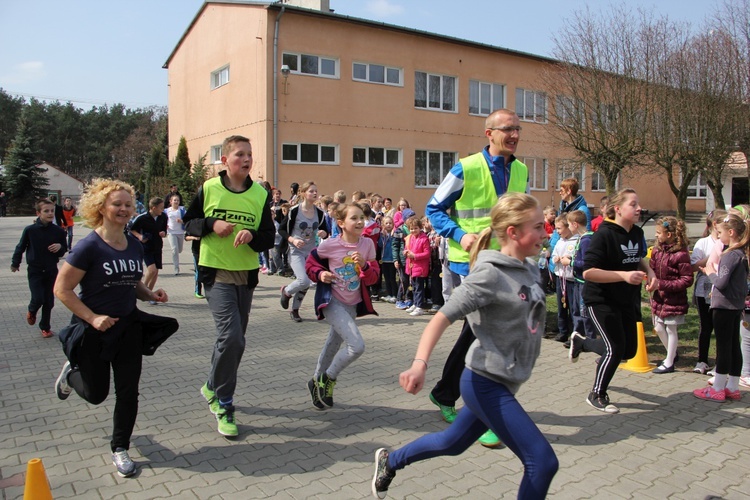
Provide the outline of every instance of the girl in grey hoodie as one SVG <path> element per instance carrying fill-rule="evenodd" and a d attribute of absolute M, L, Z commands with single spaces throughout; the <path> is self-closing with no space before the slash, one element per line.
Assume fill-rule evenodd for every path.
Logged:
<path fill-rule="evenodd" d="M 529 258 L 538 254 L 546 237 L 542 210 L 534 197 L 521 193 L 510 193 L 502 196 L 490 212 L 491 226 L 482 231 L 471 252 L 471 272 L 427 325 L 422 336 L 411 368 L 400 374 L 400 384 L 408 393 L 417 394 L 423 387 L 430 354 L 445 330 L 455 321 L 465 316 L 477 338 L 466 355 L 466 366 L 461 379 L 461 391 L 465 404 L 453 424 L 444 431 L 426 435 L 399 449 L 389 452 L 385 447 L 376 451 L 372 492 L 376 498 L 385 498 L 389 486 L 397 471 L 414 462 L 438 456 L 461 454 L 490 427 L 524 465 L 524 474 L 517 497 L 527 499 L 544 498 L 558 467 L 558 461 L 549 443 L 515 398 L 515 393 L 528 378 L 539 354 L 545 319 L 545 295 L 539 284 L 539 273 L 535 262 Z M 503 248 L 499 251 L 487 249 L 494 234 Z"/>

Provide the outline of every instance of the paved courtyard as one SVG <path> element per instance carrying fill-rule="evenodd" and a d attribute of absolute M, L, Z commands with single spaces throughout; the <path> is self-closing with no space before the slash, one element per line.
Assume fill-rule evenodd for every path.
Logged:
<path fill-rule="evenodd" d="M 365 354 L 339 376 L 334 409 L 322 412 L 311 409 L 306 383 L 311 376 L 328 326 L 313 319 L 311 296 L 302 307 L 303 323 L 293 323 L 278 304 L 278 289 L 288 278 L 262 276 L 254 300 L 235 401 L 241 436 L 230 441 L 217 434 L 215 421 L 199 393 L 209 365 L 214 326 L 206 302 L 194 298 L 189 245 L 182 254 L 182 276 L 173 276 L 167 242 L 164 254 L 165 267 L 157 284 L 169 292 L 170 303 L 157 306 L 139 305 L 147 311 L 178 318 L 181 328 L 153 357 L 144 358 L 139 414 L 130 451 L 140 470 L 134 478 L 120 479 L 111 463 L 108 447 L 114 396 L 96 407 L 73 395 L 64 402 L 57 399 L 52 386 L 65 359 L 58 338 L 43 339 L 37 328 L 26 325 L 25 314 L 29 296 L 24 265 L 21 273 L 10 273 L 10 257 L 23 227 L 33 218 L 0 218 L 0 498 L 21 499 L 27 461 L 41 457 L 55 498 L 126 499 L 176 498 L 185 499 L 317 498 L 352 499 L 369 497 L 374 451 L 380 447 L 398 447 L 421 435 L 446 427 L 425 392 L 413 397 L 398 387 L 398 373 L 409 365 L 427 316 L 413 318 L 383 302 L 375 304 L 379 314 L 359 321 L 367 346 Z M 559 343 L 546 339 L 533 376 L 517 396 L 551 443 L 561 463 L 548 495 L 556 499 L 608 498 L 701 499 L 711 495 L 728 499 L 750 498 L 750 429 L 749 392 L 744 401 L 722 405 L 694 399 L 691 392 L 706 380 L 684 368 L 671 375 L 640 374 L 619 370 L 609 391 L 621 414 L 603 415 L 584 403 L 594 376 L 594 355 L 583 354 L 579 363 L 571 365 Z M 507 450 L 488 450 L 476 444 L 459 457 L 445 457 L 415 464 L 397 474 L 388 498 L 430 499 L 455 498 L 514 498 L 521 478 L 520 461 Z M 434 383 L 461 325 L 452 325 L 432 356 L 427 387 Z M 53 330 L 58 331 L 70 318 L 59 301 L 53 311 Z M 78 225 L 76 240 L 88 232 Z"/>

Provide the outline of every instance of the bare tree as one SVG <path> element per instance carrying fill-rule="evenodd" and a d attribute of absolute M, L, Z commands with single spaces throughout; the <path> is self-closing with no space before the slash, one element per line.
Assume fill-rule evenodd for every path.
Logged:
<path fill-rule="evenodd" d="M 625 169 L 639 166 L 646 151 L 646 128 L 651 76 L 649 72 L 649 46 L 654 31 L 651 24 L 651 14 L 640 12 L 635 15 L 623 6 L 597 17 L 588 9 L 576 13 L 555 39 L 554 57 L 560 61 L 551 65 L 542 76 L 547 92 L 556 97 L 552 112 L 553 124 L 552 133 L 557 142 L 574 150 L 576 159 L 590 165 L 604 177 L 608 194 L 615 192 L 618 175 Z"/>

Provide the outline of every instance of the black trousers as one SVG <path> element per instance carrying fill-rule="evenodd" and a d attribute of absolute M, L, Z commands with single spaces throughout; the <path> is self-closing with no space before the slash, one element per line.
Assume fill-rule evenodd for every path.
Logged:
<path fill-rule="evenodd" d="M 629 305 L 595 304 L 587 306 L 589 314 L 598 336 L 600 336 L 605 346 L 605 350 L 601 361 L 597 366 L 593 392 L 602 395 L 606 393 L 609 385 L 621 361 L 632 359 L 637 351 L 637 323 L 638 319 L 637 306 L 633 304 Z"/>
<path fill-rule="evenodd" d="M 130 440 L 134 427 L 138 410 L 139 383 L 142 366 L 143 335 L 140 325 L 136 323 L 133 327 L 128 328 L 112 360 L 102 358 L 101 333 L 90 327 L 86 329 L 78 355 L 78 366 L 71 371 L 67 381 L 80 397 L 92 404 L 97 405 L 103 402 L 109 394 L 110 384 L 110 366 L 114 377 L 115 399 L 111 445 L 112 452 L 117 448 L 129 449 Z"/>
<path fill-rule="evenodd" d="M 466 355 L 472 343 L 476 339 L 467 321 L 464 321 L 461 332 L 452 349 L 446 361 L 443 369 L 442 376 L 433 389 L 431 393 L 434 399 L 442 405 L 449 406 L 454 406 L 461 395 L 460 386 L 460 381 L 465 365 L 465 361 Z"/>
<path fill-rule="evenodd" d="M 710 303 L 707 302 L 705 297 L 696 296 L 697 307 L 698 309 L 700 325 L 698 345 L 698 361 L 706 363 L 708 366 L 708 354 L 710 346 L 711 335 L 714 329 L 713 320 L 713 315 L 710 309 Z"/>
<path fill-rule="evenodd" d="M 713 322 L 716 338 L 716 364 L 715 373 L 720 374 L 726 374 L 739 377 L 741 375 L 742 363 L 742 357 L 740 345 L 740 336 L 739 329 L 743 310 L 712 309 Z"/>
<path fill-rule="evenodd" d="M 51 311 L 54 306 L 54 295 L 53 288 L 58 272 L 57 268 L 43 269 L 28 267 L 27 273 L 29 286 L 31 293 L 31 297 L 28 308 L 29 312 L 36 314 L 41 307 L 42 313 L 39 323 L 40 330 L 51 330 Z"/>

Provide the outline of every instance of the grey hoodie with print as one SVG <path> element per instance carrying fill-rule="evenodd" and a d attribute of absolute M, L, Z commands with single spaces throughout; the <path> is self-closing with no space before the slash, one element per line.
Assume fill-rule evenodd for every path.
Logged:
<path fill-rule="evenodd" d="M 479 254 L 476 262 L 466 279 L 454 290 L 448 301 L 440 310 L 452 324 L 465 315 L 477 340 L 473 343 L 466 356 L 466 367 L 472 371 L 504 385 L 515 395 L 522 383 L 529 379 L 532 369 L 539 354 L 546 318 L 546 305 L 545 296 L 539 283 L 540 277 L 536 263 L 530 259 L 523 261 L 507 256 L 496 250 L 483 250 Z"/>

